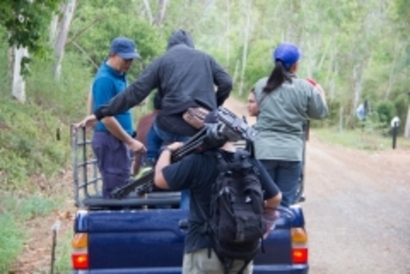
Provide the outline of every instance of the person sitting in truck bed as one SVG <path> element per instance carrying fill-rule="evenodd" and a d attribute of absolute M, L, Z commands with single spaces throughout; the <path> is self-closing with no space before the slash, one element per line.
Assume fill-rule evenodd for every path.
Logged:
<path fill-rule="evenodd" d="M 171 163 L 171 153 L 181 147 L 182 143 L 177 142 L 169 145 L 162 151 L 155 168 L 155 173 L 154 182 L 156 187 L 164 189 L 179 190 L 189 189 L 191 194 L 188 231 L 185 240 L 183 263 L 183 274 L 202 273 L 224 273 L 224 267 L 213 250 L 210 257 L 208 255 L 209 247 L 208 236 L 202 232 L 202 228 L 206 221 L 201 213 L 203 212 L 209 215 L 210 209 L 211 190 L 212 186 L 216 181 L 219 173 L 216 159 L 210 155 L 206 154 L 192 154 L 175 163 Z M 265 205 L 265 210 L 271 221 L 268 226 L 268 232 L 273 224 L 276 217 L 275 209 L 279 206 L 281 198 L 281 194 L 278 188 L 258 160 L 254 161 L 260 171 L 260 182 L 264 191 Z M 227 142 L 220 148 L 223 158 L 232 160 L 236 149 L 232 142 Z M 243 261 L 235 260 L 229 273 L 236 273 L 243 267 Z M 242 274 L 252 273 L 253 264 L 249 262 Z M 212 112 L 206 118 L 206 123 L 217 123 L 216 118 L 212 118 Z"/>
<path fill-rule="evenodd" d="M 159 137 L 153 127 L 153 123 L 161 108 L 161 98 L 158 92 L 154 94 L 153 105 L 153 111 L 141 117 L 140 118 L 137 123 L 137 134 L 136 139 L 145 145 L 147 149 L 146 155 L 141 153 L 136 155 L 133 168 L 133 175 L 137 175 L 139 173 L 141 166 L 148 167 L 146 166 L 152 167 L 155 162 L 159 156 L 160 149 L 163 143 L 162 139 Z"/>

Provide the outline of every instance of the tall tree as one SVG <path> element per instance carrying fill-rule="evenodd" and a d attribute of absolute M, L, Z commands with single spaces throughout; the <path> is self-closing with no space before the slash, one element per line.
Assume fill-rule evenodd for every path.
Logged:
<path fill-rule="evenodd" d="M 15 48 L 14 52 L 14 56 L 20 65 L 14 66 L 13 87 L 12 95 L 16 97 L 19 101 L 24 102 L 25 96 L 23 78 L 20 77 L 20 74 L 26 75 L 28 72 L 28 64 L 30 60 L 27 51 L 33 55 L 44 54 L 45 50 L 45 43 L 41 40 L 43 32 L 47 29 L 52 14 L 58 6 L 60 0 L 2 0 L 0 7 L 0 25 L 4 26 L 8 34 L 8 42 L 10 47 Z"/>
<path fill-rule="evenodd" d="M 59 21 L 57 27 L 58 32 L 54 47 L 55 59 L 54 67 L 53 68 L 53 72 L 55 79 L 59 79 L 61 74 L 61 70 L 65 47 L 70 27 L 76 8 L 77 0 L 66 0 L 66 2 L 62 4 L 60 9 L 61 11 L 61 16 Z"/>

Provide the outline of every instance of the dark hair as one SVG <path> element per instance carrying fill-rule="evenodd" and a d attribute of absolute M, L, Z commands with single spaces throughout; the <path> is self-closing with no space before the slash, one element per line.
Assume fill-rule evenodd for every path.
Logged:
<path fill-rule="evenodd" d="M 265 86 L 262 91 L 268 94 L 275 90 L 275 89 L 279 87 L 286 81 L 292 82 L 292 75 L 287 68 L 283 65 L 281 60 L 276 60 L 275 62 L 275 66 L 272 71 Z"/>

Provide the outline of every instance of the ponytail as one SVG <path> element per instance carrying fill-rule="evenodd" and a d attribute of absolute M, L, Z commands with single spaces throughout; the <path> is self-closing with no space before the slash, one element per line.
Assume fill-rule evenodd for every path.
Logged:
<path fill-rule="evenodd" d="M 269 77 L 265 87 L 264 86 L 263 91 L 267 94 L 269 94 L 279 87 L 286 81 L 292 82 L 292 74 L 288 71 L 290 70 L 286 69 L 281 60 L 276 60 L 275 62 L 275 66 L 272 71 L 270 76 Z"/>

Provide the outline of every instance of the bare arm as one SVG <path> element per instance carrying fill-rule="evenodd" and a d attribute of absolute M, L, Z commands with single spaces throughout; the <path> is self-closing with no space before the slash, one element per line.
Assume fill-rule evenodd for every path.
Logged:
<path fill-rule="evenodd" d="M 269 234 L 271 230 L 275 227 L 275 223 L 278 217 L 279 217 L 279 213 L 276 210 L 280 203 L 282 196 L 280 192 L 277 195 L 269 199 L 265 200 L 263 213 L 263 217 L 266 222 L 267 226 L 267 229 L 264 235 L 265 239 Z"/>
<path fill-rule="evenodd" d="M 101 120 L 101 121 L 106 127 L 111 134 L 126 144 L 134 153 L 139 152 L 145 151 L 145 146 L 140 142 L 131 137 L 122 127 L 115 118 L 110 116 L 111 117 L 106 117 Z"/>
<path fill-rule="evenodd" d="M 93 102 L 92 91 L 90 90 L 88 94 L 87 107 L 87 112 L 86 114 L 87 116 L 92 114 L 93 112 L 92 113 L 93 106 Z"/>
<path fill-rule="evenodd" d="M 184 144 L 180 142 L 176 142 L 168 146 L 168 149 L 163 150 L 157 162 L 155 167 L 155 171 L 154 182 L 157 187 L 163 189 L 169 189 L 169 186 L 164 177 L 163 174 L 162 169 L 171 164 L 171 153 L 179 148 Z"/>
<path fill-rule="evenodd" d="M 279 193 L 277 195 L 272 197 L 272 198 L 265 200 L 264 204 L 264 208 L 267 210 L 274 210 L 279 206 L 281 201 L 282 195 L 283 194 Z"/>

